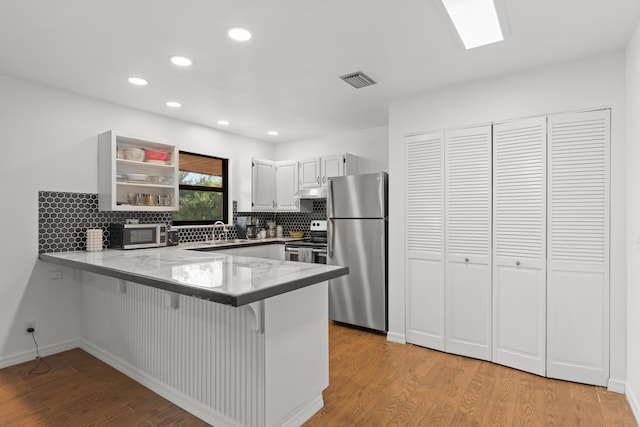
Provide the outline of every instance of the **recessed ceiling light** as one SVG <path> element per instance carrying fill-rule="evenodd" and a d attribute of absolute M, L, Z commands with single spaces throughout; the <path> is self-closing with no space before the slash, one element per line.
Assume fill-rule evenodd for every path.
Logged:
<path fill-rule="evenodd" d="M 192 60 L 186 57 L 180 56 L 172 56 L 168 59 L 175 65 L 183 67 L 188 67 L 192 65 Z"/>
<path fill-rule="evenodd" d="M 245 41 L 249 40 L 252 36 L 250 32 L 246 29 L 238 27 L 233 27 L 228 30 L 227 33 L 230 38 L 237 41 Z"/>
<path fill-rule="evenodd" d="M 167 101 L 166 104 L 168 107 L 175 108 L 179 108 L 183 105 L 181 103 L 174 101 Z"/>
<path fill-rule="evenodd" d="M 279 132 L 274 130 L 266 132 L 271 136 L 275 136 L 279 135 Z"/>
<path fill-rule="evenodd" d="M 217 121 L 217 124 L 224 126 L 226 126 L 230 124 L 230 122 L 226 120 L 221 120 Z"/>
<path fill-rule="evenodd" d="M 129 83 L 140 86 L 143 86 L 148 84 L 148 81 L 142 78 L 138 77 L 129 77 L 128 80 Z"/>
<path fill-rule="evenodd" d="M 442 0 L 445 7 L 466 49 L 470 49 L 504 40 L 500 25 L 493 0 Z"/>

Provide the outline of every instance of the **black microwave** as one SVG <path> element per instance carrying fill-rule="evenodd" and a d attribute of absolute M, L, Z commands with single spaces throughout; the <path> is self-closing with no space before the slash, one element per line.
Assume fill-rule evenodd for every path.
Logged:
<path fill-rule="evenodd" d="M 130 249 L 149 248 L 167 246 L 167 230 L 168 226 L 165 224 L 112 224 L 108 227 L 109 235 L 109 243 L 108 247 L 120 249 Z"/>

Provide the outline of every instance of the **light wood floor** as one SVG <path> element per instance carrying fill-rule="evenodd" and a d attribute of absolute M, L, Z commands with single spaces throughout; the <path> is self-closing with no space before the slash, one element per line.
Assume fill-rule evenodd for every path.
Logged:
<path fill-rule="evenodd" d="M 560 426 L 636 426 L 632 412 L 623 395 L 612 393 L 603 388 L 546 379 L 489 363 L 442 353 L 418 347 L 387 342 L 384 336 L 338 325 L 330 324 L 330 385 L 324 393 L 325 407 L 306 423 L 305 427 L 326 426 Z M 48 374 L 28 375 L 29 370 L 38 362 L 33 361 L 0 370 L 0 426 L 202 426 L 207 425 L 82 350 L 77 349 L 44 358 L 53 368 Z"/>

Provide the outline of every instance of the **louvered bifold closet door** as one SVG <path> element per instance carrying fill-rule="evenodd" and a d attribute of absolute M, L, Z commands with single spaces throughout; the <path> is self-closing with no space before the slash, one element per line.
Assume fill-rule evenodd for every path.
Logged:
<path fill-rule="evenodd" d="M 491 265 L 490 261 L 491 233 L 491 162 L 491 125 L 445 131 L 446 249 L 445 276 L 445 351 L 486 360 L 491 360 Z"/>
<path fill-rule="evenodd" d="M 610 140 L 610 109 L 578 113 L 549 116 L 548 247 L 547 318 L 548 328 L 547 376 L 597 385 L 606 386 L 609 378 L 609 162 Z"/>
<path fill-rule="evenodd" d="M 406 146 L 406 271 L 407 342 L 439 350 L 444 350 L 444 174 L 443 132 L 407 136 L 405 140 Z"/>
<path fill-rule="evenodd" d="M 492 342 L 494 362 L 541 375 L 545 375 L 545 344 L 546 340 L 545 317 L 546 293 L 545 285 L 546 235 L 546 117 L 542 117 L 497 124 L 493 128 L 493 184 L 494 188 L 493 201 L 493 329 Z"/>

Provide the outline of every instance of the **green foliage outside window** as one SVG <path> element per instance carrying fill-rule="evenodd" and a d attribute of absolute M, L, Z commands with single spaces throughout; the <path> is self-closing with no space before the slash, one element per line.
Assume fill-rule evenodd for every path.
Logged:
<path fill-rule="evenodd" d="M 223 185 L 222 178 L 220 177 L 191 172 L 179 171 L 179 182 L 180 186 L 179 195 L 179 211 L 173 213 L 173 219 L 177 221 L 214 221 L 223 219 L 223 193 L 213 189 L 221 189 Z"/>

